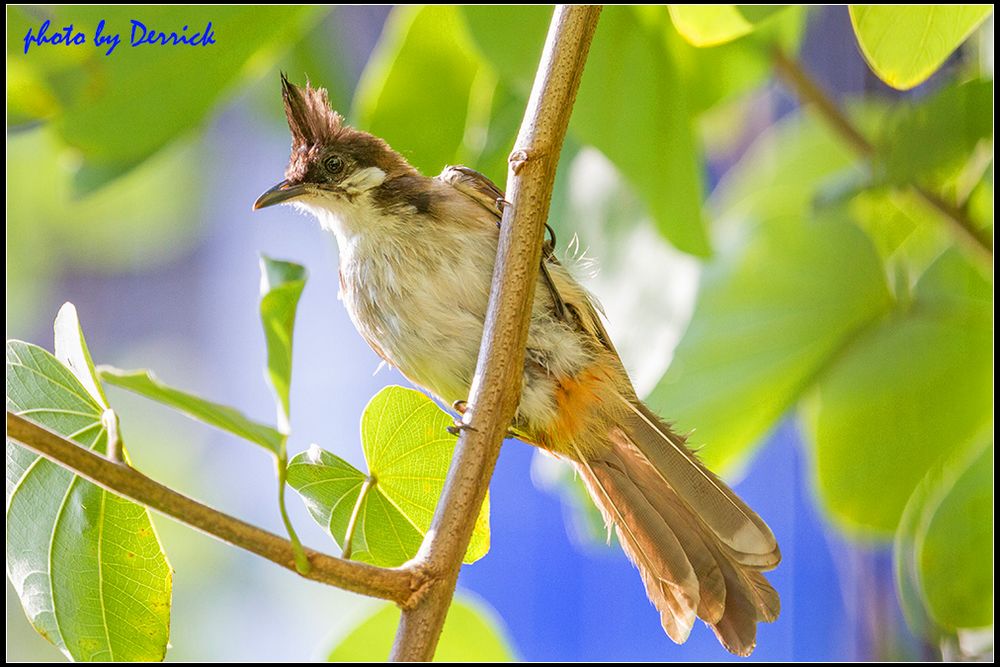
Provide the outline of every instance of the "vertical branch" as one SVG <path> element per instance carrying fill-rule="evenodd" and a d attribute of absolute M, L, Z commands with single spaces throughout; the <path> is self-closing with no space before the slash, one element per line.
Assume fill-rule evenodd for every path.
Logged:
<path fill-rule="evenodd" d="M 598 6 L 558 6 L 555 10 L 521 128 L 510 159 L 505 207 L 483 338 L 465 420 L 470 427 L 462 432 L 430 530 L 413 565 L 428 574 L 428 582 L 415 604 L 404 610 L 391 656 L 393 660 L 429 661 L 433 656 L 456 585 L 458 573 L 493 472 L 501 444 L 515 414 L 520 396 L 526 343 L 546 221 L 558 159 L 589 48 L 602 7 Z"/>

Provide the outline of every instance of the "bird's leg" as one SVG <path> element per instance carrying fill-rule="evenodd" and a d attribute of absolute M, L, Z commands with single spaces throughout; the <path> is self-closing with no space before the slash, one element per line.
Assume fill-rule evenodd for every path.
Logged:
<path fill-rule="evenodd" d="M 462 417 L 459 417 L 454 420 L 454 424 L 447 427 L 446 430 L 451 434 L 457 436 L 464 430 L 476 431 L 477 430 L 462 420 Z M 468 410 L 468 402 L 465 400 L 457 400 L 452 403 L 452 408 L 460 415 L 464 415 Z M 505 438 L 517 438 L 520 436 L 512 428 L 508 428 Z"/>
<path fill-rule="evenodd" d="M 453 425 L 447 426 L 447 431 L 451 434 L 457 436 L 464 430 L 475 431 L 476 429 L 464 422 L 461 416 L 455 419 Z M 456 400 L 452 405 L 453 409 L 460 415 L 464 415 L 468 409 L 468 404 L 466 400 Z"/>

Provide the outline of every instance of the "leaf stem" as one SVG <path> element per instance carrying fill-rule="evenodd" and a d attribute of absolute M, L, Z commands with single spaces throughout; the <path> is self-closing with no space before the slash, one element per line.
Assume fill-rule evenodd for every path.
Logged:
<path fill-rule="evenodd" d="M 352 541 L 360 511 L 364 501 L 369 491 L 375 484 L 375 479 L 370 475 L 366 477 L 361 487 L 358 498 L 352 512 L 345 534 L 341 557 L 346 560 L 350 560 L 352 552 Z"/>
<path fill-rule="evenodd" d="M 207 506 L 156 482 L 128 465 L 119 464 L 18 415 L 7 411 L 7 438 L 108 490 L 168 516 L 226 542 L 256 554 L 292 571 L 297 572 L 294 547 L 288 540 Z M 414 604 L 413 599 L 427 583 L 427 576 L 421 567 L 382 568 L 362 563 L 340 559 L 305 547 L 304 552 L 310 564 L 309 572 L 301 574 L 306 578 L 354 592 L 392 601 L 404 607 Z"/>
<path fill-rule="evenodd" d="M 871 158 L 877 154 L 877 148 L 854 124 L 832 99 L 803 68 L 800 63 L 790 57 L 780 48 L 774 48 L 773 55 L 776 71 L 801 101 L 813 104 L 820 115 L 843 140 L 862 158 Z M 923 202 L 935 210 L 946 223 L 955 241 L 980 261 L 991 267 L 993 256 L 993 242 L 988 233 L 974 224 L 965 209 L 947 202 L 939 195 L 913 182 L 910 187 Z"/>
<path fill-rule="evenodd" d="M 549 207 L 558 160 L 586 59 L 602 8 L 598 6 L 559 5 L 555 8 L 531 93 L 514 149 L 510 155 L 505 206 L 483 338 L 464 421 L 470 426 L 460 436 L 445 485 L 430 528 L 412 565 L 429 573 L 430 579 L 412 607 L 404 610 L 391 655 L 392 660 L 429 661 L 433 656 L 453 595 L 459 571 L 492 476 L 502 442 L 513 419 L 520 398 L 526 344 Z"/>
<path fill-rule="evenodd" d="M 306 575 L 310 572 L 310 562 L 304 548 L 299 539 L 287 512 L 286 502 L 287 470 L 287 458 L 286 439 L 283 438 L 279 453 L 276 457 L 276 469 L 278 485 L 278 501 L 280 514 L 293 550 L 296 569 L 299 574 Z"/>

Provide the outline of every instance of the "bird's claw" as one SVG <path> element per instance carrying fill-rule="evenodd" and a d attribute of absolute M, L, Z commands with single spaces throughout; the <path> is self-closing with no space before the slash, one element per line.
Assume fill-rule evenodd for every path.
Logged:
<path fill-rule="evenodd" d="M 455 419 L 454 424 L 445 428 L 451 435 L 459 436 L 464 431 L 477 431 L 477 429 L 459 419 Z"/>

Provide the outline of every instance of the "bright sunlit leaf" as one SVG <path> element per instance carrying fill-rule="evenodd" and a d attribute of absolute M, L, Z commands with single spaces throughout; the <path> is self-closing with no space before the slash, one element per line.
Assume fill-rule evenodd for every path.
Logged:
<path fill-rule="evenodd" d="M 363 414 L 361 426 L 362 445 L 369 470 L 368 476 L 340 458 L 315 446 L 291 459 L 288 470 L 288 482 L 303 498 L 312 516 L 344 548 L 347 533 L 351 530 L 351 558 L 387 567 L 398 566 L 415 555 L 430 524 L 448 472 L 456 440 L 447 430 L 454 420 L 426 396 L 415 390 L 392 386 L 382 390 L 370 401 Z M 489 502 L 487 497 L 477 521 L 465 562 L 475 562 L 489 550 Z"/>
<path fill-rule="evenodd" d="M 915 87 L 931 76 L 992 12 L 992 5 L 953 5 L 850 5 L 850 16 L 862 53 L 874 72 L 885 82 L 894 88 L 905 90 Z"/>
<path fill-rule="evenodd" d="M 759 23 L 768 19 L 785 8 L 784 6 L 704 5 L 669 5 L 669 12 L 675 28 L 685 39 L 695 46 L 702 47 L 719 45 L 751 33 Z"/>
<path fill-rule="evenodd" d="M 73 473 L 9 440 L 6 445 L 7 505 L 7 573 L 29 619 L 37 631 L 75 661 L 147 661 L 164 659 L 169 633 L 172 574 L 147 510 L 74 475 Z M 70 370 L 44 349 L 18 341 L 8 341 L 6 349 L 6 408 L 103 455 L 108 453 L 108 434 L 102 419 L 104 409 Z M 62 352 L 74 360 L 89 360 L 81 335 L 76 351 L 66 348 L 68 339 L 63 337 Z M 61 313 L 64 333 L 76 319 L 66 308 Z M 93 372 L 79 366 L 75 371 Z"/>
<path fill-rule="evenodd" d="M 54 356 L 73 373 L 76 378 L 86 389 L 91 398 L 106 410 L 110 407 L 99 380 L 84 337 L 75 306 L 67 302 L 59 310 L 54 325 Z"/>

